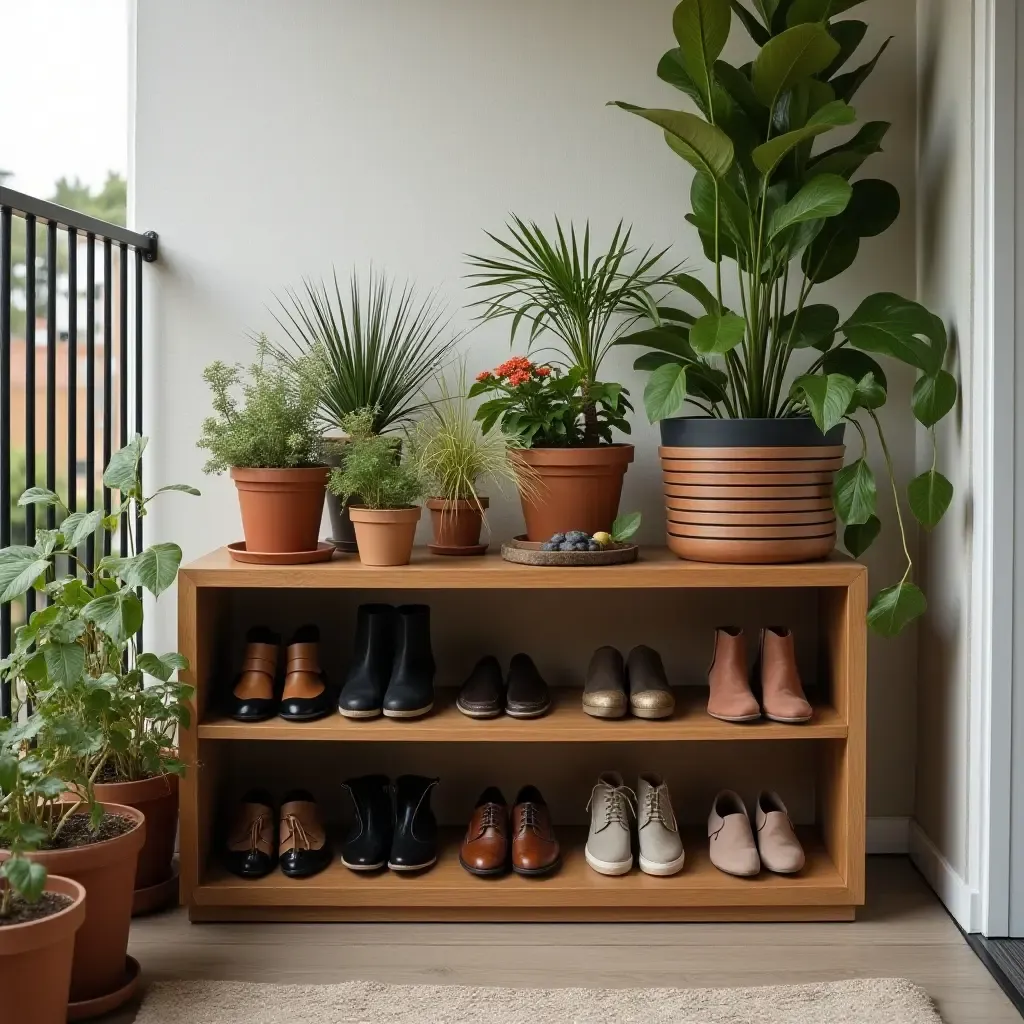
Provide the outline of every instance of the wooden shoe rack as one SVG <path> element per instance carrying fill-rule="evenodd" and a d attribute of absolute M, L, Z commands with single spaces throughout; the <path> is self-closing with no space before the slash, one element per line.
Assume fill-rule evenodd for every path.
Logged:
<path fill-rule="evenodd" d="M 851 921 L 864 898 L 867 569 L 843 557 L 801 565 L 731 566 L 681 561 L 663 548 L 647 548 L 632 565 L 573 569 L 511 565 L 496 555 L 452 560 L 417 551 L 411 565 L 384 569 L 363 567 L 355 555 L 312 566 L 259 566 L 234 563 L 223 548 L 187 566 L 179 575 L 179 648 L 191 662 L 185 679 L 196 688 L 192 721 L 180 740 L 189 769 L 181 794 L 181 894 L 193 921 L 715 921 Z M 397 598 L 431 603 L 437 629 L 475 660 L 474 633 L 484 629 L 514 631 L 534 622 L 531 653 L 558 652 L 560 631 L 535 625 L 576 616 L 601 644 L 616 631 L 641 643 L 649 607 L 662 614 L 667 643 L 690 622 L 731 609 L 769 625 L 782 607 L 801 608 L 809 638 L 814 719 L 806 725 L 722 723 L 704 714 L 705 689 L 683 686 L 671 720 L 600 720 L 584 715 L 578 698 L 585 660 L 573 687 L 559 688 L 549 715 L 533 721 L 466 719 L 453 706 L 459 676 L 448 676 L 440 656 L 435 710 L 423 719 L 351 721 L 335 715 L 317 722 L 240 724 L 219 714 L 218 698 L 228 687 L 245 627 L 279 613 L 287 618 L 309 609 L 319 615 L 324 644 L 348 642 L 356 604 Z M 452 826 L 435 868 L 417 877 L 353 874 L 337 862 L 312 880 L 294 881 L 275 873 L 254 883 L 224 873 L 216 857 L 227 791 L 253 772 L 303 773 L 336 795 L 345 776 L 371 770 L 418 770 L 451 781 L 458 799 L 441 821 Z M 595 763 L 614 768 L 617 757 L 656 759 L 680 766 L 671 786 L 679 820 L 697 823 L 685 835 L 685 870 L 672 878 L 597 875 L 584 863 L 582 818 L 562 827 L 558 807 L 583 808 Z M 808 863 L 800 875 L 739 879 L 719 873 L 707 858 L 706 803 L 682 812 L 687 779 L 713 761 L 717 777 L 751 764 L 763 776 L 783 760 L 806 791 L 803 835 Z M 548 797 L 565 855 L 560 871 L 543 879 L 472 877 L 458 864 L 458 843 L 475 794 L 495 771 L 531 783 L 528 771 L 546 772 L 545 794 L 564 775 L 567 793 Z"/>

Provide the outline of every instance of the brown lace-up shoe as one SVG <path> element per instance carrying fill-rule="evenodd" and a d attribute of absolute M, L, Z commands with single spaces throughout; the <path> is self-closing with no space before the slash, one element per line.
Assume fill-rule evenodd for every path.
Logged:
<path fill-rule="evenodd" d="M 552 827 L 548 808 L 539 790 L 532 786 L 526 786 L 518 794 L 511 818 L 512 844 L 512 867 L 516 873 L 526 876 L 540 876 L 554 871 L 560 864 L 560 848 Z"/>
<path fill-rule="evenodd" d="M 279 833 L 280 838 L 279 857 L 282 872 L 290 878 L 306 878 L 317 874 L 325 869 L 331 861 L 332 853 L 327 840 L 327 835 L 312 795 L 305 791 L 294 791 L 287 796 L 281 807 Z"/>
<path fill-rule="evenodd" d="M 229 831 L 224 857 L 225 865 L 232 873 L 246 879 L 259 879 L 270 873 L 276 865 L 276 851 L 275 816 L 270 795 L 262 790 L 252 790 L 243 797 Z"/>
<path fill-rule="evenodd" d="M 503 874 L 508 870 L 509 856 L 509 810 L 502 794 L 496 787 L 488 787 L 481 795 L 476 804 L 460 849 L 460 862 L 464 869 L 472 874 L 485 877 Z"/>

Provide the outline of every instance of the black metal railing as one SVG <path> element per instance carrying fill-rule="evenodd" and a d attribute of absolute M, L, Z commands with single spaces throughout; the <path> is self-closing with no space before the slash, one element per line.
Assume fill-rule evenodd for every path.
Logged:
<path fill-rule="evenodd" d="M 142 431 L 143 365 L 143 264 L 157 260 L 157 234 L 142 234 L 0 186 L 0 548 L 14 543 L 34 543 L 36 506 L 17 507 L 17 498 L 28 487 L 42 485 L 65 495 L 70 511 L 102 509 L 111 514 L 111 492 L 102 486 L 102 472 L 114 450 Z M 0 658 L 10 653 L 12 626 L 35 611 L 37 594 L 30 590 L 23 603 L 0 607 Z M 84 560 L 90 570 L 110 549 L 111 535 L 105 531 L 102 553 L 90 538 Z M 0 718 L 10 714 L 11 694 L 7 685 L 0 687 Z M 46 527 L 56 526 L 56 508 L 46 508 Z M 120 529 L 120 554 L 127 554 L 128 530 Z M 58 359 L 60 346 L 67 342 L 65 360 Z M 79 262 L 84 257 L 84 288 Z M 102 265 L 97 276 L 97 247 Z M 136 524 L 140 546 L 142 522 Z M 15 404 L 20 415 L 11 423 Z M 40 461 L 46 472 L 39 480 Z"/>

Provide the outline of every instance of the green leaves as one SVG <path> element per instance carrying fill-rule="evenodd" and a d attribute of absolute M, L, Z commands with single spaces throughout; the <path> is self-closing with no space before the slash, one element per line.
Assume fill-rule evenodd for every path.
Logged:
<path fill-rule="evenodd" d="M 679 45 L 684 66 L 697 87 L 708 101 L 709 86 L 712 80 L 711 69 L 724 48 L 729 35 L 731 20 L 730 0 L 681 0 L 673 13 L 673 30 Z"/>
<path fill-rule="evenodd" d="M 66 688 L 70 687 L 80 679 L 84 670 L 86 657 L 85 649 L 78 643 L 46 643 L 42 648 L 49 681 L 54 685 Z"/>
<path fill-rule="evenodd" d="M 881 523 L 876 515 L 871 515 L 865 523 L 848 525 L 844 531 L 844 545 L 851 556 L 858 559 L 871 545 L 880 533 Z"/>
<path fill-rule="evenodd" d="M 147 652 L 139 655 L 137 662 L 137 666 L 140 670 L 161 680 L 166 683 L 176 671 L 188 669 L 188 659 L 179 653 L 172 652 L 160 656 Z"/>
<path fill-rule="evenodd" d="M 926 427 L 933 426 L 948 414 L 955 405 L 958 395 L 958 386 L 955 378 L 948 371 L 940 370 L 936 374 L 922 376 L 916 383 L 912 393 L 911 405 L 915 418 Z"/>
<path fill-rule="evenodd" d="M 835 173 L 848 179 L 857 171 L 868 157 L 881 151 L 881 144 L 891 125 L 887 122 L 876 121 L 865 123 L 850 141 L 825 151 L 812 160 L 808 174 Z"/>
<path fill-rule="evenodd" d="M 636 533 L 642 521 L 642 513 L 638 511 L 619 515 L 615 520 L 612 526 L 611 534 L 613 541 L 621 543 L 631 539 Z"/>
<path fill-rule="evenodd" d="M 925 596 L 915 584 L 905 580 L 899 584 L 881 591 L 873 600 L 868 610 L 867 621 L 874 630 L 884 637 L 891 637 L 899 634 L 908 623 L 924 613 L 928 607 Z"/>
<path fill-rule="evenodd" d="M 743 339 L 746 329 L 746 322 L 743 317 L 731 312 L 720 314 L 707 314 L 699 318 L 691 328 L 689 340 L 694 351 L 702 355 L 718 354 L 723 355 L 737 346 Z"/>
<path fill-rule="evenodd" d="M 845 210 L 853 194 L 853 187 L 844 178 L 831 174 L 823 174 L 812 179 L 787 203 L 775 210 L 769 223 L 768 231 L 770 240 L 793 225 L 812 220 L 834 217 Z"/>
<path fill-rule="evenodd" d="M 789 340 L 790 347 L 795 348 L 813 347 L 825 351 L 831 346 L 839 319 L 839 311 L 833 307 L 822 303 L 803 306 L 798 318 L 796 309 L 784 316 L 779 326 L 780 337 Z M 844 370 L 837 368 L 831 370 L 826 367 L 826 372 L 836 372 L 843 373 L 856 380 L 863 374 L 848 373 Z"/>
<path fill-rule="evenodd" d="M 40 579 L 50 566 L 49 559 L 39 557 L 38 553 L 32 548 L 21 546 L 12 546 L 0 551 L 0 604 L 7 603 L 22 595 Z"/>
<path fill-rule="evenodd" d="M 171 484 L 160 487 L 154 492 L 154 496 L 161 493 L 172 491 L 185 493 L 194 496 L 201 496 L 201 492 L 196 488 L 190 485 L 184 484 Z"/>
<path fill-rule="evenodd" d="M 61 532 L 64 536 L 65 546 L 70 549 L 75 549 L 88 537 L 94 534 L 101 526 L 104 514 L 102 509 L 89 512 L 78 512 L 72 513 L 61 523 Z"/>
<path fill-rule="evenodd" d="M 848 411 L 856 389 L 856 382 L 842 374 L 809 374 L 799 377 L 793 384 L 791 394 L 798 400 L 802 398 L 816 424 L 822 432 L 826 433 L 840 422 Z"/>
<path fill-rule="evenodd" d="M 867 63 L 851 72 L 837 77 L 831 81 L 837 97 L 849 101 L 874 69 L 885 50 L 891 41 L 892 37 L 888 37 L 883 43 L 872 59 Z"/>
<path fill-rule="evenodd" d="M 777 136 L 755 148 L 752 153 L 752 161 L 765 177 L 770 177 L 778 164 L 788 152 L 801 143 L 813 138 L 836 127 L 852 123 L 856 116 L 855 111 L 842 101 L 837 100 L 826 104 L 814 113 L 803 127 Z"/>
<path fill-rule="evenodd" d="M 14 856 L 0 865 L 0 876 L 6 880 L 14 891 L 30 904 L 36 903 L 42 895 L 47 877 L 47 870 L 43 865 L 29 860 L 20 856 Z"/>
<path fill-rule="evenodd" d="M 158 596 L 174 583 L 183 553 L 177 544 L 164 542 L 153 545 L 134 557 L 126 558 L 108 558 L 103 561 L 103 566 L 111 570 L 130 587 L 143 587 Z"/>
<path fill-rule="evenodd" d="M 46 506 L 60 504 L 59 496 L 55 492 L 43 487 L 31 487 L 22 494 L 18 501 L 18 506 L 26 506 L 32 504 L 40 504 Z"/>
<path fill-rule="evenodd" d="M 697 300 L 709 314 L 718 314 L 721 308 L 715 295 L 697 278 L 689 274 L 682 273 L 674 275 L 672 280 L 678 287 Z"/>
<path fill-rule="evenodd" d="M 851 317 L 842 326 L 843 332 L 852 345 L 864 351 L 879 352 L 923 370 L 926 374 L 935 375 L 939 373 L 946 346 L 945 331 L 940 321 L 921 305 L 891 293 L 877 293 L 866 298 Z"/>
<path fill-rule="evenodd" d="M 877 491 L 874 475 L 866 460 L 862 458 L 842 468 L 836 475 L 834 483 L 833 497 L 836 510 L 841 520 L 849 525 L 866 525 L 873 517 L 876 509 Z"/>
<path fill-rule="evenodd" d="M 123 643 L 141 628 L 143 620 L 143 607 L 141 602 L 132 590 L 120 590 L 115 593 L 93 599 L 81 610 L 82 617 L 92 622 L 116 643 Z"/>
<path fill-rule="evenodd" d="M 684 364 L 677 362 L 664 364 L 652 372 L 646 384 L 644 394 L 644 405 L 649 421 L 653 423 L 679 414 L 684 407 L 687 391 L 686 375 L 687 369 Z"/>
<path fill-rule="evenodd" d="M 723 131 L 696 115 L 681 111 L 663 109 L 643 108 L 619 101 L 613 101 L 614 105 L 654 123 L 670 134 L 677 142 L 676 151 L 695 167 L 715 178 L 723 178 L 728 172 L 734 160 L 733 142 Z"/>
<path fill-rule="evenodd" d="M 913 479 L 908 486 L 908 498 L 911 509 L 916 519 L 928 530 L 933 529 L 943 517 L 951 502 L 953 495 L 953 487 L 950 481 L 936 470 L 932 469 Z"/>
<path fill-rule="evenodd" d="M 821 24 L 813 23 L 794 26 L 769 40 L 760 51 L 753 64 L 752 81 L 754 91 L 761 103 L 770 109 L 774 106 L 780 94 L 802 80 L 822 71 L 830 65 L 839 52 L 839 45 Z"/>
<path fill-rule="evenodd" d="M 113 454 L 103 474 L 103 484 L 108 488 L 119 491 L 124 495 L 136 493 L 139 485 L 139 464 L 149 439 L 137 434 L 128 444 Z"/>

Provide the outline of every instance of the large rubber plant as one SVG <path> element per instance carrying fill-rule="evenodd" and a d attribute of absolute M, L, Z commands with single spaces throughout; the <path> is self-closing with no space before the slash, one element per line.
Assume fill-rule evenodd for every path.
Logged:
<path fill-rule="evenodd" d="M 926 609 L 926 597 L 914 583 L 900 499 L 927 530 L 936 526 L 950 504 L 953 487 L 935 466 L 911 481 L 902 496 L 877 411 L 888 400 L 884 359 L 909 365 L 918 373 L 911 400 L 913 416 L 930 431 L 935 452 L 934 426 L 953 409 L 958 393 L 956 380 L 943 366 L 948 341 L 942 321 L 918 303 L 888 292 L 868 295 L 845 320 L 834 306 L 811 300 L 815 287 L 842 274 L 856 260 L 862 239 L 884 233 L 899 215 L 900 195 L 888 181 L 856 175 L 881 146 L 890 125 L 882 120 L 864 123 L 828 147 L 829 135 L 857 123 L 853 99 L 884 53 L 888 40 L 863 64 L 853 60 L 868 28 L 863 21 L 841 17 L 862 0 L 751 0 L 681 0 L 673 14 L 676 43 L 659 61 L 657 76 L 684 93 L 692 110 L 654 109 L 621 102 L 615 104 L 661 128 L 670 149 L 694 168 L 687 219 L 696 229 L 711 267 L 707 284 L 689 273 L 674 276 L 683 299 L 659 307 L 660 321 L 617 342 L 649 348 L 634 365 L 650 374 L 643 399 L 651 422 L 693 411 L 710 417 L 753 418 L 810 415 L 823 433 L 844 421 L 852 426 L 861 454 L 835 477 L 834 501 L 848 551 L 859 557 L 877 537 L 876 480 L 867 459 L 869 435 L 878 440 L 893 493 L 906 562 L 900 581 L 873 596 L 868 621 L 880 634 L 893 635 Z M 754 59 L 737 67 L 721 59 L 735 16 L 757 48 Z M 732 309 L 725 299 L 723 276 L 731 285 Z"/>

